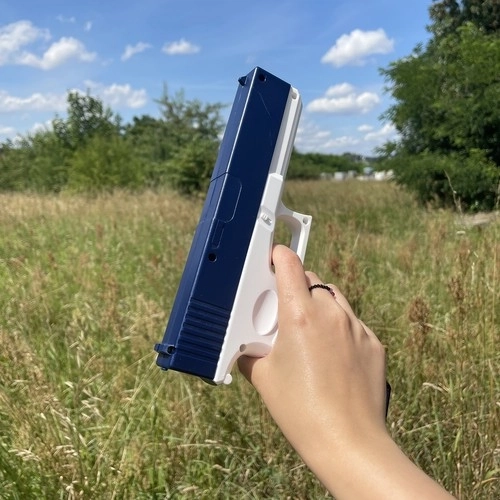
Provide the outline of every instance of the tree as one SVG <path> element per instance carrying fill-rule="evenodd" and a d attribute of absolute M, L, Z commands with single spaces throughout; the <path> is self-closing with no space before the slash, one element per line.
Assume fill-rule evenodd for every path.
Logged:
<path fill-rule="evenodd" d="M 469 22 L 473 23 L 480 30 L 485 33 L 496 33 L 500 28 L 500 2 L 497 0 L 463 0 L 460 2 L 456 0 L 434 0 L 429 10 L 429 12 L 432 23 L 429 27 L 429 31 L 438 39 L 454 33 L 459 27 Z"/>
<path fill-rule="evenodd" d="M 67 181 L 67 168 L 68 154 L 60 145 L 52 130 L 40 130 L 33 134 L 20 138 L 14 143 L 10 141 L 1 145 L 0 162 L 0 189 L 20 191 L 25 190 L 32 190 L 40 192 L 58 192 L 63 189 Z"/>
<path fill-rule="evenodd" d="M 471 23 L 459 28 L 456 35 L 445 37 L 429 51 L 417 48 L 412 56 L 392 63 L 383 73 L 391 84 L 390 91 L 396 103 L 387 110 L 384 117 L 394 123 L 401 136 L 399 144 L 406 152 L 414 154 L 429 150 L 438 152 L 463 151 L 473 148 L 484 149 L 495 163 L 500 164 L 500 114 L 496 105 L 500 97 L 500 38 L 496 35 L 485 35 Z"/>
<path fill-rule="evenodd" d="M 319 178 L 321 174 L 332 174 L 340 171 L 344 172 L 353 171 L 360 173 L 366 164 L 361 156 L 350 153 L 345 153 L 342 155 L 338 155 L 315 153 L 300 153 L 294 148 L 291 155 L 290 164 L 288 171 L 288 178 L 313 179 Z"/>
<path fill-rule="evenodd" d="M 167 87 L 164 86 L 163 94 L 160 99 L 156 100 L 159 106 L 162 119 L 166 125 L 169 142 L 178 147 L 183 147 L 191 138 L 193 134 L 198 135 L 210 141 L 218 142 L 224 127 L 220 112 L 225 107 L 221 103 L 209 104 L 204 104 L 198 100 L 187 101 L 183 91 L 177 92 L 173 98 L 169 96 Z"/>
<path fill-rule="evenodd" d="M 0 190 L 32 190 L 57 192 L 68 187 L 72 190 L 92 192 L 112 189 L 116 187 L 131 189 L 146 187 L 157 187 L 168 182 L 175 188 L 185 193 L 205 190 L 215 162 L 223 125 L 220 113 L 222 104 L 203 104 L 198 101 L 186 101 L 182 92 L 171 98 L 165 89 L 163 96 L 158 100 L 161 115 L 158 119 L 148 116 L 134 117 L 132 123 L 122 127 L 120 116 L 116 114 L 99 99 L 88 94 L 84 95 L 74 92 L 68 93 L 68 108 L 66 117 L 56 116 L 52 123 L 53 127 L 19 139 L 16 143 L 8 142 L 0 145 Z"/>
<path fill-rule="evenodd" d="M 191 193 L 204 190 L 208 184 L 216 159 L 221 135 L 224 127 L 220 112 L 223 104 L 204 104 L 197 100 L 190 101 L 186 100 L 183 92 L 179 92 L 173 97 L 169 96 L 166 85 L 162 96 L 157 100 L 160 110 L 160 118 L 156 119 L 146 116 L 134 119 L 132 124 L 125 127 L 125 139 L 134 145 L 134 149 L 148 165 L 145 178 L 148 185 L 153 186 L 168 182 L 176 189 L 184 193 Z"/>
<path fill-rule="evenodd" d="M 134 154 L 132 147 L 116 134 L 110 137 L 96 134 L 74 153 L 70 161 L 68 180 L 68 189 L 78 192 L 95 193 L 105 191 L 111 191 L 116 188 L 136 189 L 143 186 L 143 166 L 138 158 Z"/>
<path fill-rule="evenodd" d="M 0 191 L 15 191 L 23 189 L 25 186 L 26 182 L 29 178 L 26 174 L 24 167 L 26 164 L 24 152 L 14 146 L 13 142 L 9 140 L 0 146 Z"/>
<path fill-rule="evenodd" d="M 134 155 L 143 166 L 143 181 L 147 187 L 154 188 L 161 186 L 167 183 L 167 174 L 165 163 L 170 157 L 172 153 L 168 138 L 165 122 L 163 120 L 146 115 L 139 117 L 133 117 L 132 122 L 124 126 L 124 138 L 127 145 L 130 145 Z"/>
<path fill-rule="evenodd" d="M 199 192 L 206 192 L 213 170 L 217 155 L 218 147 L 218 143 L 203 136 L 195 134 L 181 147 L 177 148 L 172 156 L 166 163 L 168 175 L 168 180 L 172 186 L 182 194 L 193 194 Z"/>
<path fill-rule="evenodd" d="M 164 121 L 158 118 L 154 118 L 148 115 L 143 115 L 140 117 L 133 117 L 132 122 L 124 126 L 124 136 L 126 140 L 132 144 L 138 155 L 144 159 L 155 162 L 163 162 L 168 159 L 169 155 L 168 141 Z"/>
<path fill-rule="evenodd" d="M 490 166 L 500 166 L 500 111 L 497 104 L 500 98 L 500 32 L 493 29 L 497 22 L 499 2 L 487 2 L 443 0 L 432 5 L 430 11 L 433 22 L 429 29 L 434 35 L 425 48 L 420 44 L 409 57 L 398 60 L 382 71 L 395 102 L 383 116 L 395 125 L 400 135 L 398 142 L 387 144 L 383 151 L 392 161 L 397 180 L 413 189 L 435 189 L 429 193 L 418 193 L 421 199 L 433 198 L 445 203 L 462 201 L 462 205 L 471 208 L 493 208 L 497 191 L 499 170 Z M 428 177 L 427 182 L 414 182 L 418 174 Z M 412 169 L 422 169 L 415 175 L 407 173 Z M 429 168 L 429 159 L 434 159 L 435 168 Z M 425 161 L 417 160 L 416 155 L 425 155 Z M 463 169 L 472 169 L 475 173 L 466 174 Z M 490 5 L 489 11 L 482 3 Z"/>
<path fill-rule="evenodd" d="M 74 151 L 78 148 L 84 146 L 89 139 L 96 135 L 107 136 L 118 134 L 120 131 L 121 118 L 117 115 L 113 113 L 109 107 L 105 107 L 101 100 L 88 94 L 84 95 L 77 92 L 69 92 L 67 99 L 68 103 L 67 118 L 63 119 L 57 116 L 52 123 L 53 129 L 56 136 L 64 147 L 70 150 Z"/>

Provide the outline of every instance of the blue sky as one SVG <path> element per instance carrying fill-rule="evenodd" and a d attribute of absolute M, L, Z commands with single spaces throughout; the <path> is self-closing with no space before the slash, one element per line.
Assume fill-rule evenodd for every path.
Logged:
<path fill-rule="evenodd" d="M 299 151 L 341 154 L 347 152 L 370 155 L 375 147 L 394 137 L 394 130 L 390 123 L 380 122 L 380 116 L 391 103 L 378 69 L 411 53 L 414 47 L 427 39 L 428 9 L 432 0 L 258 0 L 244 1 L 222 0 L 197 0 L 83 1 L 79 2 L 18 0 L 0 3 L 0 142 L 48 126 L 55 115 L 65 116 L 67 91 L 76 90 L 99 97 L 127 122 L 134 116 L 158 116 L 158 108 L 154 100 L 160 97 L 165 83 L 170 94 L 183 90 L 187 99 L 197 99 L 206 103 L 220 102 L 228 105 L 223 116 L 228 115 L 236 90 L 237 78 L 260 66 L 293 85 L 301 94 L 304 106 L 295 145 Z"/>

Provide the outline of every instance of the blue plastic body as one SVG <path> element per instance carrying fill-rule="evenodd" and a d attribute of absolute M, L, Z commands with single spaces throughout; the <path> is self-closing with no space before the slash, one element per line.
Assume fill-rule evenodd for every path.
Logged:
<path fill-rule="evenodd" d="M 239 84 L 201 215 L 162 342 L 154 346 L 158 354 L 157 363 L 162 369 L 170 369 L 202 377 L 208 381 L 213 380 L 244 264 L 258 213 L 291 88 L 289 84 L 258 67 L 247 75 L 239 79 Z"/>

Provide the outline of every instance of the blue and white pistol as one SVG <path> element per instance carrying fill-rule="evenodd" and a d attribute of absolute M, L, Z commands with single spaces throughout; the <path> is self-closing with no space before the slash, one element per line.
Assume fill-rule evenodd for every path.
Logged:
<path fill-rule="evenodd" d="M 159 367 L 198 376 L 213 384 L 228 384 L 232 381 L 231 370 L 238 357 L 243 354 L 258 357 L 266 355 L 271 349 L 278 332 L 278 304 L 275 275 L 272 269 L 271 256 L 276 223 L 282 219 L 292 234 L 290 247 L 304 260 L 312 218 L 288 209 L 282 203 L 283 187 L 299 121 L 302 106 L 299 92 L 288 83 L 258 67 L 238 80 L 239 84 L 217 159 L 204 205 L 162 342 L 155 345 Z"/>

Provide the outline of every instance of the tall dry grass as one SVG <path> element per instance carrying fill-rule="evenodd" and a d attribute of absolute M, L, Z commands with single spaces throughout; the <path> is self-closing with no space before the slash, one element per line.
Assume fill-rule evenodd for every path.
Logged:
<path fill-rule="evenodd" d="M 123 193 L 95 198 L 60 196 L 0 195 L 0 368 L 0 498 L 136 499 L 147 498 L 318 498 L 329 497 L 279 433 L 251 387 L 238 375 L 231 386 L 214 388 L 194 378 L 157 369 L 152 345 L 161 339 L 202 202 L 183 199 L 171 192 L 132 195 Z M 388 183 L 288 183 L 286 205 L 315 217 L 305 265 L 342 287 L 359 315 L 376 331 L 388 348 L 388 375 L 394 391 L 387 425 L 400 445 L 424 469 L 462 499 L 500 497 L 500 388 L 498 343 L 500 327 L 499 222 L 483 227 L 468 227 L 451 213 L 426 211 L 416 206 L 408 195 Z"/>

